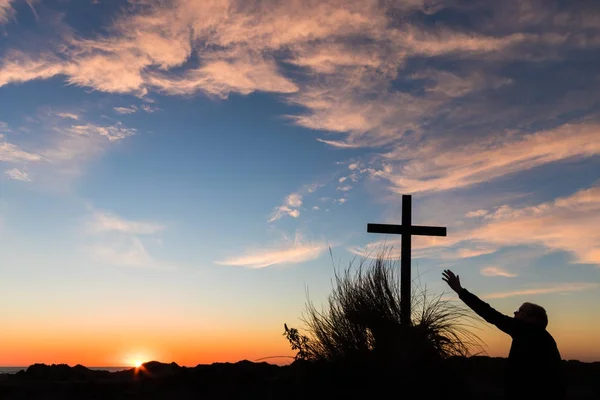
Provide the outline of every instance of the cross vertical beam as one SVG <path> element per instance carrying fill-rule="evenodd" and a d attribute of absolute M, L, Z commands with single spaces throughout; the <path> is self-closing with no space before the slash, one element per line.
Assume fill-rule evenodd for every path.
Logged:
<path fill-rule="evenodd" d="M 411 239 L 411 233 L 407 228 L 412 226 L 412 197 L 409 195 L 403 195 L 402 198 L 402 217 L 401 215 L 402 226 L 405 230 L 401 236 L 401 279 L 400 283 L 401 291 L 401 308 L 400 313 L 401 323 L 407 326 L 411 324 Z"/>
<path fill-rule="evenodd" d="M 401 288 L 401 323 L 406 326 L 411 325 L 411 235 L 435 236 L 446 236 L 446 227 L 412 226 L 412 195 L 402 195 L 402 225 L 374 224 L 367 224 L 367 232 L 372 233 L 397 234 L 402 235 L 401 242 L 401 271 L 400 276 L 401 280 L 400 284 Z"/>

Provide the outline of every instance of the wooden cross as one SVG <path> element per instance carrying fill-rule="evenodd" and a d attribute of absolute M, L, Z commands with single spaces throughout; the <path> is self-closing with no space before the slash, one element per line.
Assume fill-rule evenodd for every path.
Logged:
<path fill-rule="evenodd" d="M 417 226 L 412 224 L 412 195 L 402 195 L 402 225 L 376 224 L 367 223 L 367 232 L 372 233 L 397 234 L 402 235 L 401 242 L 401 317 L 401 323 L 405 326 L 411 325 L 411 259 L 411 235 L 434 236 L 446 236 L 446 227 Z"/>

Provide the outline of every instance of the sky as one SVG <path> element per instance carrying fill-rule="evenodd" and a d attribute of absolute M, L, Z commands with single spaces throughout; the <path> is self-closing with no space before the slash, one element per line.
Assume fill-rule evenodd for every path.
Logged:
<path fill-rule="evenodd" d="M 188 365 L 294 355 L 283 335 L 283 324 L 301 328 L 307 297 L 318 307 L 325 305 L 335 271 L 391 245 L 391 258 L 398 260 L 400 236 L 366 233 L 366 223 L 401 223 L 401 194 L 413 195 L 413 224 L 447 226 L 448 237 L 414 237 L 412 275 L 420 285 L 453 301 L 459 301 L 441 279 L 443 268 L 459 273 L 463 286 L 509 316 L 526 300 L 546 307 L 549 325 L 564 359 L 600 360 L 600 77 L 600 13 L 596 1 L 350 0 L 163 0 L 0 0 L 0 366 L 23 366 L 37 362 L 118 366 L 151 359 Z M 511 338 L 482 323 L 477 330 L 490 356 L 507 356 Z"/>

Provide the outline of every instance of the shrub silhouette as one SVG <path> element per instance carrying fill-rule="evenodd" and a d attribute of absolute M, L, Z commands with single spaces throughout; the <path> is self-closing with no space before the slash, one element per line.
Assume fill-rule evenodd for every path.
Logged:
<path fill-rule="evenodd" d="M 400 285 L 395 273 L 398 269 L 398 261 L 390 261 L 388 250 L 384 249 L 365 267 L 367 260 L 363 258 L 359 263 L 356 273 L 352 273 L 353 260 L 343 274 L 334 273 L 336 284 L 328 299 L 328 307 L 321 311 L 317 310 L 307 294 L 307 313 L 302 317 L 307 335 L 301 334 L 298 329 L 285 326 L 284 334 L 290 343 L 292 349 L 297 351 L 296 360 L 322 361 L 352 363 L 374 362 L 378 365 L 401 365 L 430 364 L 454 356 L 466 356 L 481 353 L 483 342 L 469 329 L 476 318 L 469 310 L 442 298 L 442 294 L 433 296 L 424 288 L 419 285 L 412 292 L 411 325 L 403 324 L 400 319 Z"/>

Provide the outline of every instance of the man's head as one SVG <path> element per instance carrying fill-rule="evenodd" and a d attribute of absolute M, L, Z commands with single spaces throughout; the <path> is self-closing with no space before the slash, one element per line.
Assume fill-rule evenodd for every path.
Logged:
<path fill-rule="evenodd" d="M 525 302 L 520 307 L 514 314 L 515 318 L 539 325 L 545 329 L 548 325 L 548 321 L 547 314 L 544 308 L 536 304 Z"/>

